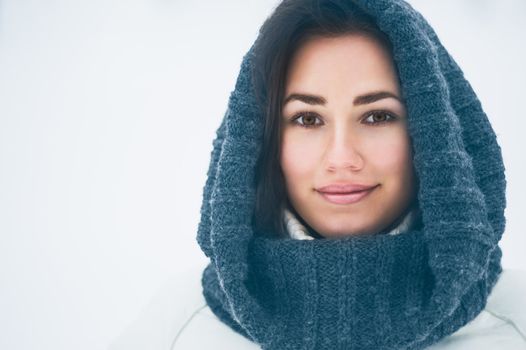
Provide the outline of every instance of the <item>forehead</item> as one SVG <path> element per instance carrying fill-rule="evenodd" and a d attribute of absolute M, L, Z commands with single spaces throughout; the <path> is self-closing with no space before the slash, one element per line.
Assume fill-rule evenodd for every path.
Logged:
<path fill-rule="evenodd" d="M 288 68 L 286 79 L 286 90 L 301 88 L 324 88 L 338 83 L 347 86 L 351 86 L 362 89 L 372 89 L 380 87 L 387 88 L 398 91 L 398 76 L 390 52 L 377 39 L 361 34 L 347 34 L 342 36 L 332 37 L 314 36 L 306 40 L 292 55 Z"/>

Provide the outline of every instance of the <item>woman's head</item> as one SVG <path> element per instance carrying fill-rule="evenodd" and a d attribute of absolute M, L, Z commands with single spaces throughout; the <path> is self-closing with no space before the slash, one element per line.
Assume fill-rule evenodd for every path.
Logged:
<path fill-rule="evenodd" d="M 266 117 L 262 156 L 259 160 L 257 199 L 254 220 L 258 229 L 285 234 L 280 212 L 286 207 L 298 214 L 298 219 L 323 237 L 339 237 L 352 234 L 364 234 L 380 232 L 402 215 L 415 198 L 417 184 L 412 164 L 412 155 L 405 110 L 395 65 L 392 58 L 389 40 L 366 15 L 334 1 L 284 1 L 262 27 L 255 51 L 255 83 Z M 364 185 L 372 188 L 367 195 L 355 202 L 356 195 L 327 194 L 331 185 Z M 337 192 L 349 192 L 353 189 L 333 189 Z"/>
<path fill-rule="evenodd" d="M 282 108 L 280 162 L 290 203 L 307 224 L 322 236 L 331 237 L 379 232 L 401 216 L 413 200 L 414 192 L 414 177 L 410 142 L 406 124 L 406 114 L 394 65 L 388 51 L 373 38 L 358 33 L 332 37 L 312 37 L 297 50 L 292 58 L 286 78 L 284 102 Z M 364 185 L 370 189 L 360 193 L 348 194 L 361 189 L 352 186 Z"/>

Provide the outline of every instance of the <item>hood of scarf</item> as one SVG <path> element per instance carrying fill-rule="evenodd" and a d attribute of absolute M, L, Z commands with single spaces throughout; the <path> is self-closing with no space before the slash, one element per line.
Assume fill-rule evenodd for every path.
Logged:
<path fill-rule="evenodd" d="M 400 0 L 348 0 L 372 16 L 391 40 L 408 116 L 408 130 L 412 140 L 414 168 L 419 178 L 418 200 L 422 216 L 422 226 L 409 229 L 401 234 L 304 240 L 256 235 L 251 220 L 256 198 L 255 177 L 256 163 L 261 150 L 264 116 L 257 103 L 251 79 L 252 46 L 243 58 L 235 87 L 230 96 L 227 111 L 216 133 L 204 190 L 197 241 L 210 261 L 202 276 L 203 294 L 211 310 L 229 327 L 266 349 L 422 349 L 452 333 L 480 314 L 501 271 L 501 251 L 498 245 L 505 228 L 506 183 L 501 152 L 494 131 L 473 90 L 426 20 L 408 4 Z"/>

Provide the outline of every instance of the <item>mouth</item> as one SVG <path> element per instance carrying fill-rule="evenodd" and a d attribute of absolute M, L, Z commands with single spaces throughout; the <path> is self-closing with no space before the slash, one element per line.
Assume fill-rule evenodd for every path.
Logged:
<path fill-rule="evenodd" d="M 352 204 L 360 201 L 369 195 L 373 191 L 378 187 L 378 185 L 367 189 L 349 192 L 328 192 L 318 191 L 323 198 L 329 202 L 335 204 Z"/>

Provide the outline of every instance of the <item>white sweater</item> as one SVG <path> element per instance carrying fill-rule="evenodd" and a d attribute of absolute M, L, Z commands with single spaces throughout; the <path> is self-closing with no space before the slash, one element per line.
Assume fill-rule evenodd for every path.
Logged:
<path fill-rule="evenodd" d="M 176 277 L 168 284 L 162 288 L 158 294 L 131 325 L 114 342 L 108 350 L 194 350 L 198 349 L 231 350 L 252 350 L 259 349 L 258 345 L 238 334 L 220 321 L 207 306 L 203 296 L 200 281 L 203 267 L 194 267 L 183 276 Z M 489 297 L 486 307 L 476 318 L 450 336 L 429 348 L 431 350 L 515 350 L 526 349 L 526 271 L 505 269 Z M 297 239 L 313 239 L 305 228 L 290 211 L 284 211 L 284 218 L 289 235 Z M 387 234 L 398 234 L 413 224 L 417 214 L 416 210 L 410 210 L 397 227 L 391 230 Z"/>
<path fill-rule="evenodd" d="M 184 275 L 176 276 L 166 284 L 137 317 L 112 344 L 108 350 L 210 350 L 257 350 L 259 346 L 233 331 L 219 320 L 205 303 L 200 282 L 202 267 L 192 267 Z M 526 271 L 505 269 L 489 297 L 486 307 L 477 317 L 466 325 L 428 349 L 435 350 L 526 350 Z"/>

